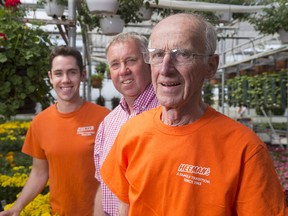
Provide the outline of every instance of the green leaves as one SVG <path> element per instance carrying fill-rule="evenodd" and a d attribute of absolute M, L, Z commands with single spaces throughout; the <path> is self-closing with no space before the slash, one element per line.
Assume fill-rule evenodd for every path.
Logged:
<path fill-rule="evenodd" d="M 239 106 L 239 104 L 244 104 L 248 107 L 258 110 L 262 107 L 266 111 L 273 111 L 277 109 L 285 110 L 285 108 L 287 105 L 287 95 L 288 71 L 279 71 L 281 72 L 269 73 L 264 73 L 259 75 L 253 76 L 239 76 L 234 78 L 227 81 L 228 96 L 228 101 L 230 106 Z"/>
<path fill-rule="evenodd" d="M 288 14 L 288 9 L 286 0 L 277 0 L 273 1 L 270 1 L 266 8 L 260 13 L 256 13 L 248 17 L 247 19 L 255 28 L 257 30 L 264 34 L 274 34 L 279 32 L 279 30 L 284 30 L 288 31 L 288 24 L 287 20 Z"/>
<path fill-rule="evenodd" d="M 3 63 L 7 61 L 7 56 L 2 53 L 0 53 L 0 63 Z"/>
<path fill-rule="evenodd" d="M 49 61 L 50 49 L 53 45 L 50 41 L 49 34 L 39 28 L 42 27 L 35 24 L 29 27 L 26 24 L 19 21 L 23 14 L 0 7 L 0 32 L 8 36 L 6 41 L 1 40 L 0 46 L 2 47 L 4 51 L 0 53 L 0 115 L 3 115 L 7 118 L 16 114 L 21 106 L 23 106 L 24 102 L 28 99 L 34 102 L 40 102 L 43 107 L 46 107 L 53 99 L 50 93 L 51 87 L 46 81 L 47 76 L 47 72 L 49 69 Z"/>

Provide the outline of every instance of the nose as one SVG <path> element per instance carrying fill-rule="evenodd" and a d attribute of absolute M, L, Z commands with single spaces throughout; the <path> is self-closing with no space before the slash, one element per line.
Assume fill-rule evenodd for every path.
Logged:
<path fill-rule="evenodd" d="M 123 62 L 121 62 L 121 65 L 119 69 L 119 75 L 124 76 L 130 73 L 129 67 L 127 67 L 127 65 Z"/>
<path fill-rule="evenodd" d="M 173 64 L 173 59 L 174 61 L 173 57 L 173 53 L 167 52 L 166 51 L 164 58 L 163 59 L 163 63 L 161 64 L 165 64 L 165 63 L 169 64 Z"/>
<path fill-rule="evenodd" d="M 63 82 L 70 82 L 71 79 L 70 78 L 68 73 L 64 73 L 63 76 Z"/>
<path fill-rule="evenodd" d="M 169 74 L 171 70 L 172 66 L 174 69 L 173 59 L 171 53 L 167 52 L 166 52 L 164 57 L 163 60 L 162 64 L 160 64 L 160 74 L 165 75 Z"/>

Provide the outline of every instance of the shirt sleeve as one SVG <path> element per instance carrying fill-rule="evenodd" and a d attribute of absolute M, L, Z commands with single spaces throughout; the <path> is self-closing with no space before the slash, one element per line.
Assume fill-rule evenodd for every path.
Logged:
<path fill-rule="evenodd" d="M 241 216 L 248 215 L 285 215 L 285 211 L 287 211 L 287 208 L 285 204 L 285 199 L 283 190 L 280 184 L 271 159 L 269 154 L 266 148 L 262 146 L 262 147 L 253 150 L 249 156 L 245 158 L 245 162 L 242 168 L 241 177 L 239 180 L 240 182 L 240 186 L 236 200 L 236 207 L 237 215 Z M 278 207 L 282 204 L 281 208 Z"/>
<path fill-rule="evenodd" d="M 127 166 L 125 165 L 126 157 L 121 150 L 120 142 L 121 138 L 119 138 L 120 133 L 117 138 L 105 160 L 101 168 L 101 176 L 104 182 L 115 195 L 122 201 L 126 203 L 129 203 L 128 192 L 129 194 L 129 185 L 127 180 L 125 176 Z"/>
<path fill-rule="evenodd" d="M 41 136 L 39 131 L 36 130 L 37 126 L 36 128 L 34 121 L 32 121 L 25 137 L 25 139 L 24 143 L 22 147 L 22 152 L 35 158 L 42 159 L 46 159 L 46 156 L 44 151 L 42 147 L 38 138 L 39 137 Z"/>
<path fill-rule="evenodd" d="M 95 173 L 95 177 L 100 183 L 101 178 L 100 174 L 101 160 L 103 156 L 103 150 L 104 138 L 103 134 L 104 130 L 104 123 L 102 122 L 99 127 L 97 133 L 94 145 L 94 155 Z"/>

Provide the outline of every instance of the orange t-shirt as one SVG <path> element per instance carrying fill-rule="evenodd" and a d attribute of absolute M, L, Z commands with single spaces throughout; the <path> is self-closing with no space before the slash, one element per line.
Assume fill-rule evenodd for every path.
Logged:
<path fill-rule="evenodd" d="M 94 143 L 97 130 L 100 123 L 109 112 L 106 108 L 93 104 L 89 102 L 85 102 L 83 106 L 76 111 L 67 114 L 59 113 L 54 105 L 41 112 L 34 118 L 28 131 L 26 137 L 22 150 L 22 152 L 39 159 L 47 159 L 49 167 L 50 199 L 53 212 L 63 216 L 91 216 L 93 211 L 93 203 L 98 183 L 94 177 L 95 170 L 94 166 L 93 155 Z"/>
<path fill-rule="evenodd" d="M 203 216 L 228 216 L 237 215 L 254 216 L 273 215 L 284 216 L 285 207 L 284 194 L 265 145 L 251 130 L 209 107 L 201 118 L 189 125 L 174 127 L 165 125 L 160 121 L 161 108 L 153 109 L 131 119 L 123 126 L 116 140 L 101 169 L 101 174 L 104 181 L 111 190 L 122 201 L 130 204 L 129 215 L 146 216 L 184 216 L 188 215 Z"/>

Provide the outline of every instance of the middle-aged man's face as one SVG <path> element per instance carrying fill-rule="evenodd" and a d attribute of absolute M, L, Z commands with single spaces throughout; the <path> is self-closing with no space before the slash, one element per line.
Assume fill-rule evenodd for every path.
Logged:
<path fill-rule="evenodd" d="M 71 102 L 75 100 L 79 99 L 80 95 L 79 94 L 79 90 L 80 82 L 84 80 L 85 76 L 85 72 L 81 73 L 76 60 L 73 56 L 56 56 L 53 60 L 51 69 L 48 73 L 49 78 L 52 85 L 57 95 L 57 99 L 59 103 L 59 101 L 64 101 Z"/>
<path fill-rule="evenodd" d="M 151 81 L 151 74 L 149 65 L 144 62 L 143 56 L 140 47 L 136 41 L 132 39 L 128 39 L 127 41 L 123 42 L 116 42 L 111 45 L 107 53 L 107 57 L 112 81 L 116 89 L 124 96 L 126 100 L 135 100 L 145 89 Z"/>
<path fill-rule="evenodd" d="M 159 103 L 163 106 L 172 108 L 187 107 L 194 103 L 200 103 L 201 99 L 201 89 L 205 78 L 210 78 L 216 71 L 218 62 L 213 60 L 214 57 L 206 57 L 209 59 L 205 61 L 204 57 L 197 57 L 192 59 L 190 63 L 182 65 L 174 65 L 170 55 L 166 54 L 163 60 L 163 63 L 159 65 L 151 65 L 152 77 L 152 81 Z M 200 25 L 198 25 L 194 22 L 188 21 L 183 18 L 174 18 L 172 19 L 167 19 L 159 23 L 154 29 L 151 36 L 149 48 L 161 49 L 167 51 L 174 49 L 186 49 L 198 54 L 205 54 L 205 48 L 204 35 Z"/>

